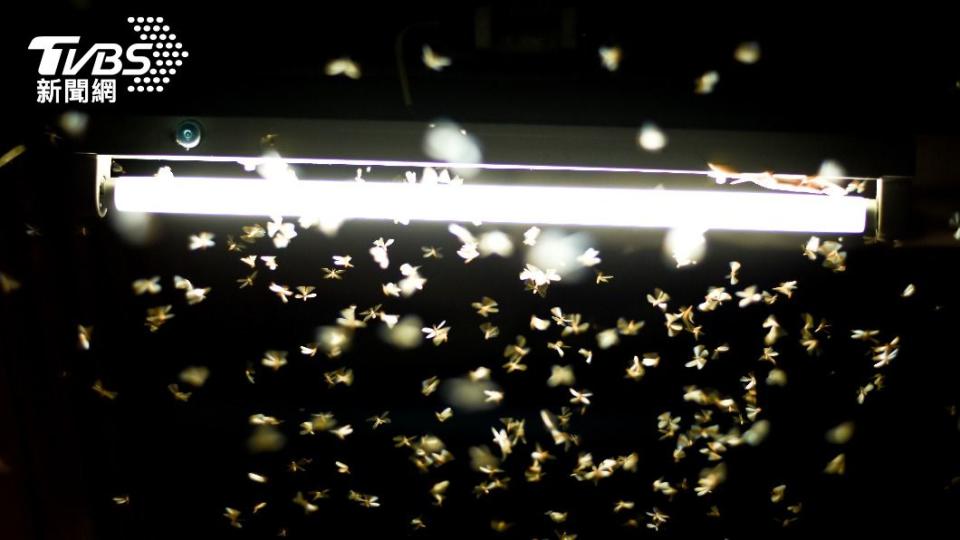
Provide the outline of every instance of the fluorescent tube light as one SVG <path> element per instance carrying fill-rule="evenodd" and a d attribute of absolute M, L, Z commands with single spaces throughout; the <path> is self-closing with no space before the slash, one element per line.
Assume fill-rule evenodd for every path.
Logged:
<path fill-rule="evenodd" d="M 495 223 L 664 228 L 687 227 L 716 230 L 840 233 L 864 233 L 870 200 L 858 197 L 802 194 L 619 188 L 468 184 L 464 185 L 439 185 L 321 180 L 276 181 L 235 178 L 186 177 L 166 178 L 125 176 L 113 179 L 114 199 L 117 210 L 138 212 L 249 216 L 319 217 L 323 218 Z"/>

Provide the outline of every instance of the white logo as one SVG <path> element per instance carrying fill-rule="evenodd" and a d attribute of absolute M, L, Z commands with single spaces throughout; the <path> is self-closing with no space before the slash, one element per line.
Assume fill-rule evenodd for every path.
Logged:
<path fill-rule="evenodd" d="M 30 42 L 29 49 L 43 51 L 38 66 L 37 103 L 116 103 L 117 79 L 100 77 L 125 76 L 126 91 L 131 93 L 162 92 L 190 55 L 162 17 L 128 17 L 127 22 L 139 38 L 138 42 L 124 47 L 116 43 L 95 43 L 86 48 L 82 45 L 80 36 L 37 36 Z M 80 74 L 90 74 L 86 78 Z"/>

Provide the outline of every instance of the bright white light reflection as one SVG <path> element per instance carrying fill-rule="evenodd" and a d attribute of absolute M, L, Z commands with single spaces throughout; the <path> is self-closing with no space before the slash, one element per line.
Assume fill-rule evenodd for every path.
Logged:
<path fill-rule="evenodd" d="M 423 146 L 424 153 L 432 159 L 452 163 L 478 163 L 482 161 L 482 155 L 478 141 L 458 125 L 447 121 L 442 121 L 432 125 L 424 135 Z M 462 169 L 451 165 L 459 175 L 469 177 L 476 174 L 477 170 L 470 168 Z"/>
<path fill-rule="evenodd" d="M 665 133 L 655 124 L 651 122 L 646 122 L 641 128 L 638 134 L 638 144 L 645 150 L 652 152 L 659 152 L 667 145 L 668 139 Z"/>
<path fill-rule="evenodd" d="M 496 403 L 487 401 L 487 396 L 483 391 L 498 391 L 502 389 L 495 383 L 488 380 L 473 381 L 465 378 L 454 378 L 445 380 L 441 388 L 441 392 L 446 402 L 457 409 L 472 412 L 496 408 Z"/>
<path fill-rule="evenodd" d="M 142 246 L 149 243 L 155 232 L 154 219 L 150 214 L 141 212 L 124 212 L 109 216 L 109 222 L 120 236 L 130 244 Z"/>
<path fill-rule="evenodd" d="M 565 283 L 577 282 L 587 276 L 587 269 L 577 261 L 577 257 L 593 244 L 591 237 L 584 233 L 567 234 L 562 231 L 550 229 L 543 232 L 540 236 L 535 246 L 529 248 L 526 253 L 526 262 L 543 269 L 553 269 L 561 275 Z"/>
<path fill-rule="evenodd" d="M 432 221 L 634 227 L 682 227 L 729 230 L 859 233 L 865 229 L 867 199 L 855 197 L 834 197 L 798 194 L 709 191 L 678 191 L 650 189 L 537 186 L 523 185 L 464 185 L 460 186 L 318 180 L 290 182 L 272 182 L 232 178 L 180 177 L 173 179 L 158 179 L 150 177 L 122 177 L 115 179 L 114 199 L 117 210 L 159 213 L 270 216 L 335 215 L 350 219 L 394 220 L 398 211 L 414 220 Z"/>
<path fill-rule="evenodd" d="M 680 227 L 669 230 L 664 239 L 664 252 L 674 260 L 678 268 L 696 264 L 702 259 L 706 251 L 706 240 L 704 234 L 706 231 L 701 229 L 686 227 Z"/>

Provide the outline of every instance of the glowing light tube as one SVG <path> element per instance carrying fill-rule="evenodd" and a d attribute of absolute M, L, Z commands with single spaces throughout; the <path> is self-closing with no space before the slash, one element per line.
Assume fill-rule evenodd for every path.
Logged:
<path fill-rule="evenodd" d="M 668 228 L 683 227 L 722 230 L 845 233 L 863 233 L 869 200 L 857 197 L 775 193 L 517 185 L 436 185 L 318 180 L 282 181 L 200 177 L 122 177 L 114 179 L 114 200 L 117 210 L 153 213 L 204 214 L 208 215 L 314 217 L 320 218 L 462 222 Z"/>

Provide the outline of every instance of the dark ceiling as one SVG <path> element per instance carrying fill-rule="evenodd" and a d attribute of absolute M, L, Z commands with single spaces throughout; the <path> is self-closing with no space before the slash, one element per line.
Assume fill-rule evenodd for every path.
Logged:
<path fill-rule="evenodd" d="M 164 95 L 123 96 L 121 104 L 96 110 L 165 114 L 314 117 L 425 120 L 442 116 L 464 121 L 635 126 L 648 118 L 671 128 L 723 129 L 902 134 L 955 132 L 960 113 L 958 46 L 949 16 L 929 12 L 921 16 L 877 11 L 841 14 L 837 8 L 777 8 L 775 13 L 713 8 L 694 16 L 694 6 L 654 7 L 638 3 L 627 9 L 615 3 L 596 3 L 578 7 L 542 2 L 474 7 L 456 4 L 330 4 L 308 9 L 301 3 L 239 4 L 221 12 L 163 5 L 153 11 L 163 12 L 193 56 Z M 146 7 L 114 9 L 92 1 L 77 1 L 38 13 L 4 18 L 4 52 L 23 50 L 5 59 L 7 78 L 3 86 L 19 112 L 46 114 L 50 107 L 20 105 L 34 102 L 38 53 L 26 51 L 34 35 L 83 34 L 83 40 L 127 39 L 124 18 L 151 11 Z M 360 80 L 324 76 L 323 68 L 328 59 L 348 55 L 363 68 Z M 419 58 L 424 42 L 453 59 L 453 65 L 441 72 L 428 71 Z M 621 45 L 624 56 L 619 70 L 612 73 L 602 68 L 597 51 L 603 45 Z M 758 41 L 762 59 L 751 66 L 733 59 L 734 48 L 743 41 Z M 695 95 L 693 80 L 708 70 L 718 70 L 721 79 L 712 95 Z M 406 99 L 399 72 L 403 71 L 409 84 Z"/>

